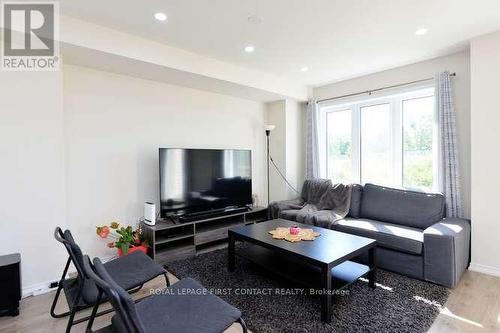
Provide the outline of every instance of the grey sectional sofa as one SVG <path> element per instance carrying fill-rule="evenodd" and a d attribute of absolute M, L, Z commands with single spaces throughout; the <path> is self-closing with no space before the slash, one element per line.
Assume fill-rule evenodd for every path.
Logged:
<path fill-rule="evenodd" d="M 316 179 L 306 181 L 303 186 L 302 195 L 299 199 L 271 203 L 270 208 L 272 216 L 324 227 L 339 231 L 376 239 L 378 244 L 376 258 L 378 267 L 419 279 L 425 280 L 449 287 L 455 287 L 469 263 L 470 233 L 470 220 L 445 217 L 445 200 L 443 194 L 417 192 L 390 188 L 371 184 L 362 185 L 352 184 L 350 208 L 347 216 L 340 218 L 332 215 L 330 211 L 319 209 L 322 196 L 333 188 L 330 180 Z M 359 261 L 366 261 L 367 258 L 360 257 Z"/>

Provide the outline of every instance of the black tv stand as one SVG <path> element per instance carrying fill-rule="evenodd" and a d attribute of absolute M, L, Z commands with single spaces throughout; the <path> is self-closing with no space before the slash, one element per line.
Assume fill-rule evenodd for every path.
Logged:
<path fill-rule="evenodd" d="M 141 222 L 141 226 L 150 246 L 148 253 L 157 263 L 165 263 L 194 256 L 201 253 L 220 248 L 227 245 L 228 230 L 234 226 L 245 225 L 262 222 L 268 220 L 268 214 L 267 207 L 235 207 L 231 209 L 224 209 L 223 215 L 217 214 L 208 216 L 202 215 L 197 215 L 195 219 L 190 221 L 174 222 L 172 218 L 159 219 L 153 227 Z"/>
<path fill-rule="evenodd" d="M 172 217 L 174 222 L 178 222 L 182 223 L 194 221 L 207 218 L 214 217 L 223 216 L 241 212 L 245 212 L 249 210 L 249 208 L 245 206 L 241 206 L 239 207 L 230 207 L 210 210 L 186 214 L 178 216 L 174 215 Z"/>

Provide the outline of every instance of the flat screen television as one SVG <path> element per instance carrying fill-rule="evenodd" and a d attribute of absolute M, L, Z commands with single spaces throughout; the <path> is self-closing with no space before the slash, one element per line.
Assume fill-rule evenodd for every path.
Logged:
<path fill-rule="evenodd" d="M 232 207 L 242 207 L 252 203 L 252 189 L 251 150 L 221 149 L 199 149 L 159 148 L 160 198 L 160 213 L 163 218 L 171 215 L 180 216 Z"/>

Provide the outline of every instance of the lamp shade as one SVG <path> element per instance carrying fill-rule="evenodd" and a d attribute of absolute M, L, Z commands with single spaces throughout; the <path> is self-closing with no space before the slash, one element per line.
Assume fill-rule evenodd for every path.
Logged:
<path fill-rule="evenodd" d="M 265 128 L 266 131 L 270 131 L 274 130 L 276 126 L 274 125 L 266 125 Z"/>

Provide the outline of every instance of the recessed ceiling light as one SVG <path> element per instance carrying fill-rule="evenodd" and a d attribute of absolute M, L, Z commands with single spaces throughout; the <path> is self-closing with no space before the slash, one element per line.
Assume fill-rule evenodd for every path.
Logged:
<path fill-rule="evenodd" d="M 245 52 L 250 53 L 254 52 L 255 50 L 254 46 L 250 45 L 249 45 L 245 47 L 244 50 Z"/>
<path fill-rule="evenodd" d="M 159 21 L 166 21 L 167 19 L 167 15 L 164 13 L 162 12 L 158 12 L 154 14 L 154 18 Z"/>
<path fill-rule="evenodd" d="M 300 71 L 305 72 L 309 70 L 310 69 L 306 66 L 303 67 L 302 68 L 301 66 Z"/>
<path fill-rule="evenodd" d="M 428 33 L 428 29 L 426 28 L 421 28 L 417 30 L 416 29 L 415 35 L 419 36 L 426 35 Z"/>

